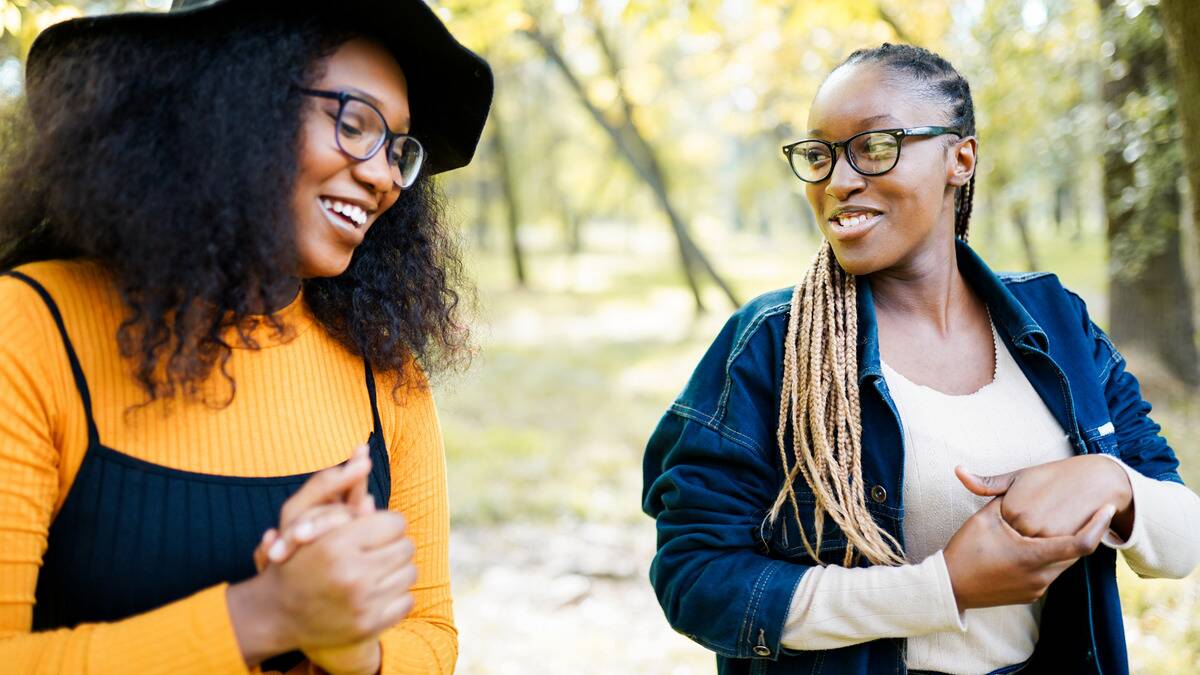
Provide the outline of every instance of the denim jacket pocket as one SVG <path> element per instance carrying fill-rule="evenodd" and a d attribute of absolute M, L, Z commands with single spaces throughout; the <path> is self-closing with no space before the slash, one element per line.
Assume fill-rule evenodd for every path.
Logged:
<path fill-rule="evenodd" d="M 786 502 L 774 524 L 770 523 L 765 512 L 759 526 L 757 536 L 767 553 L 774 557 L 792 562 L 811 565 L 818 564 L 809 553 L 804 543 L 805 535 L 815 547 L 815 498 L 811 495 L 797 494 L 797 502 L 804 527 L 804 536 L 800 531 L 792 504 Z M 826 513 L 820 546 L 817 551 L 821 558 L 820 563 L 827 563 L 840 560 L 847 543 L 844 533 Z"/>

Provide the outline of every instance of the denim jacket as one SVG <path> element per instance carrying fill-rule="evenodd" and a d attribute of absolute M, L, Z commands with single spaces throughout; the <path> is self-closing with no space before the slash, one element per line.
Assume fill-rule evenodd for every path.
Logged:
<path fill-rule="evenodd" d="M 771 529 L 764 518 L 780 487 L 782 473 L 776 439 L 783 355 L 791 288 L 760 295 L 731 317 L 651 436 L 644 457 L 643 508 L 657 523 L 658 548 L 649 577 L 671 626 L 716 653 L 721 674 L 905 673 L 905 639 L 885 638 L 833 650 L 793 651 L 781 647 L 781 634 L 794 591 L 805 572 L 816 562 L 806 552 L 793 518 L 779 518 Z M 1177 459 L 1148 415 L 1150 407 L 1111 341 L 1089 318 L 1084 302 L 1050 273 L 994 274 L 968 246 L 957 244 L 958 267 L 969 285 L 986 303 L 1005 347 L 1067 434 L 1075 453 L 1110 453 L 1150 478 L 1180 482 Z M 1127 674 L 1127 656 L 1115 574 L 1115 550 L 1103 546 L 1065 571 L 1047 590 L 1035 651 L 1028 665 L 1031 672 Z M 858 297 L 858 360 L 862 423 L 862 472 L 869 511 L 883 528 L 903 542 L 903 428 L 881 372 L 877 328 L 870 285 L 860 278 Z M 827 516 L 820 555 L 823 562 L 840 560 L 846 538 Z M 812 532 L 813 494 L 802 479 L 795 485 L 806 532 Z"/>

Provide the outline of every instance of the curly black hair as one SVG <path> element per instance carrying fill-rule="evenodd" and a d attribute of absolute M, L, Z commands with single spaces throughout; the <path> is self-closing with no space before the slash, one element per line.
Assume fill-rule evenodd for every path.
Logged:
<path fill-rule="evenodd" d="M 968 81 L 951 63 L 936 53 L 915 45 L 884 43 L 877 47 L 860 49 L 850 54 L 840 65 L 864 63 L 877 63 L 893 71 L 902 73 L 916 80 L 925 87 L 931 96 L 943 99 L 950 107 L 949 126 L 960 129 L 966 137 L 975 135 L 976 127 L 973 101 Z M 968 183 L 957 191 L 955 235 L 963 240 L 967 240 L 975 188 L 975 178 L 973 174 Z"/>
<path fill-rule="evenodd" d="M 328 16 L 285 18 L 264 13 L 227 18 L 219 13 L 136 34 L 98 35 L 50 57 L 29 79 L 23 112 L 9 125 L 0 166 L 0 270 L 39 260 L 87 257 L 111 270 L 128 313 L 116 337 L 148 399 L 198 396 L 215 367 L 234 385 L 225 367 L 230 355 L 229 326 L 246 342 L 255 325 L 265 321 L 281 336 L 287 328 L 262 310 L 295 292 L 295 222 L 290 201 L 300 143 L 304 98 L 299 89 L 319 79 L 324 59 L 355 33 Z M 375 372 L 395 374 L 396 388 L 425 381 L 411 367 L 415 362 L 426 375 L 466 363 L 469 333 L 460 317 L 463 301 L 474 296 L 464 274 L 457 236 L 447 225 L 441 191 L 424 175 L 375 221 L 342 276 L 304 280 L 304 300 L 320 324 L 348 351 L 366 357 Z"/>

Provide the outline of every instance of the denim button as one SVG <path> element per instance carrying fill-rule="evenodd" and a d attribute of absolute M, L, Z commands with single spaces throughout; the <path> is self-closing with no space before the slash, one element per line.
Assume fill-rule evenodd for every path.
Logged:
<path fill-rule="evenodd" d="M 876 485 L 871 488 L 871 498 L 877 503 L 884 503 L 887 498 L 887 493 L 884 487 L 880 485 Z"/>
<path fill-rule="evenodd" d="M 755 646 L 753 650 L 755 654 L 761 657 L 765 657 L 770 656 L 771 653 L 769 648 L 763 645 Z"/>

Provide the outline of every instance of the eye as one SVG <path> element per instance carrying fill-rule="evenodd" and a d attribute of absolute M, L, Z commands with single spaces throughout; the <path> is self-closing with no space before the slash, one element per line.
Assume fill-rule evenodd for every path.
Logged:
<path fill-rule="evenodd" d="M 826 163 L 829 159 L 828 152 L 824 149 L 811 148 L 802 150 L 800 154 L 803 161 L 811 165 L 816 166 Z"/>
<path fill-rule="evenodd" d="M 360 137 L 364 132 L 350 120 L 343 118 L 340 123 L 339 132 L 348 137 L 355 138 Z"/>

